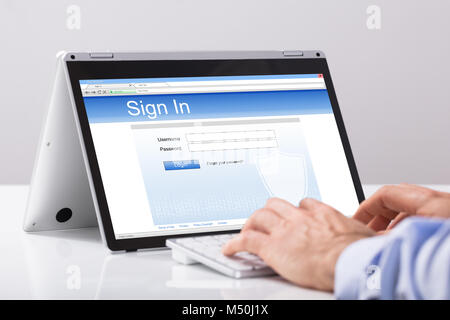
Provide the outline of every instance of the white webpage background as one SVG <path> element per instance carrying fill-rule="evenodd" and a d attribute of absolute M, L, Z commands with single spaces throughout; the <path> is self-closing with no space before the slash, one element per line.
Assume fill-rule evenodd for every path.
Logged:
<path fill-rule="evenodd" d="M 193 122 L 158 122 L 153 124 L 146 122 L 132 126 L 143 178 L 147 191 L 147 196 L 154 221 L 158 229 L 166 229 L 220 225 L 228 225 L 247 218 L 252 212 L 262 207 L 269 196 L 277 196 L 295 204 L 306 195 L 320 199 L 319 193 L 303 133 L 301 122 L 298 116 L 273 116 L 260 118 L 250 117 L 243 117 L 238 120 L 225 120 L 197 119 Z M 190 159 L 199 162 L 200 170 L 167 170 L 162 163 L 173 161 L 177 162 Z M 160 141 L 161 138 L 176 138 L 176 141 Z M 203 141 L 198 144 L 192 140 Z"/>
<path fill-rule="evenodd" d="M 134 142 L 131 124 L 138 124 L 134 123 L 95 123 L 90 125 L 105 191 L 112 222 L 116 236 L 122 234 L 144 233 L 156 231 L 147 199 L 146 191 Z M 347 215 L 352 215 L 358 206 L 358 202 L 345 155 L 333 114 L 322 114 L 298 116 L 302 122 L 304 133 L 322 200 Z M 157 231 L 159 235 L 192 232 L 192 229 L 183 230 Z M 205 227 L 201 231 L 217 230 L 218 227 L 211 228 Z M 243 221 L 236 221 L 235 227 L 242 225 Z M 218 229 L 233 228 L 233 226 L 229 225 Z M 230 120 L 243 118 L 227 118 Z"/>

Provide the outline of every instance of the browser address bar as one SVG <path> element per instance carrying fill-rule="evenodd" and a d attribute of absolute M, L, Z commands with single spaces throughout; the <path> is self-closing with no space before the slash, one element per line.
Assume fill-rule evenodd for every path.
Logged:
<path fill-rule="evenodd" d="M 203 86 L 217 86 L 248 85 L 252 85 L 289 84 L 312 83 L 324 83 L 324 78 L 305 78 L 303 79 L 270 79 L 246 80 L 240 80 L 206 81 L 193 81 L 171 82 L 166 82 L 167 86 L 172 87 L 194 87 Z"/>
<path fill-rule="evenodd" d="M 197 86 L 171 86 L 164 88 L 145 88 L 137 89 L 135 93 L 148 94 L 180 93 L 196 93 L 219 92 L 253 91 L 268 91 L 297 90 L 320 89 L 325 89 L 325 83 L 319 83 L 315 82 L 311 83 L 301 82 L 303 83 L 298 83 L 276 84 L 272 83 L 258 84 L 242 84 L 220 85 L 199 85 L 197 82 Z"/>

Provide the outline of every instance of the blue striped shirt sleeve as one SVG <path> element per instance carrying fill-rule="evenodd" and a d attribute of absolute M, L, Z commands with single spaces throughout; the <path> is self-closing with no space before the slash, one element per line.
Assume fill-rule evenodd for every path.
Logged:
<path fill-rule="evenodd" d="M 339 299 L 450 299 L 450 220 L 432 219 L 420 217 L 407 218 L 387 234 L 357 241 L 345 249 L 338 259 L 335 270 L 335 296 Z"/>

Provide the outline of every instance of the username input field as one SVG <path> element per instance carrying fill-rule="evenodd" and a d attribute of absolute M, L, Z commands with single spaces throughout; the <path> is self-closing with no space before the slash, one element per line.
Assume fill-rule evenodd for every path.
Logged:
<path fill-rule="evenodd" d="M 278 146 L 274 130 L 250 130 L 248 131 L 237 131 L 215 132 L 193 133 L 186 134 L 186 138 L 190 152 L 213 151 L 240 149 L 272 148 L 274 148 Z"/>

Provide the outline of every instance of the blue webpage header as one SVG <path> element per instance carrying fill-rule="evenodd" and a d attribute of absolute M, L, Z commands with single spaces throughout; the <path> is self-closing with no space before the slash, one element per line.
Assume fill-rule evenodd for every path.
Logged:
<path fill-rule="evenodd" d="M 332 113 L 332 107 L 326 89 L 313 90 L 271 91 L 245 92 L 205 93 L 185 94 L 141 95 L 84 97 L 85 106 L 90 123 L 129 122 L 148 121 L 175 120 L 242 117 L 278 116 Z"/>
<path fill-rule="evenodd" d="M 84 101 L 88 117 L 89 123 L 129 122 L 173 120 L 205 119 L 214 118 L 247 117 L 276 116 L 331 113 L 332 109 L 326 88 L 311 90 L 259 91 L 220 92 L 200 93 L 179 93 L 144 95 L 85 96 Z M 289 75 L 239 76 L 166 78 L 81 80 L 79 84 L 116 84 L 181 81 L 249 80 L 315 78 L 323 77 L 321 74 L 295 74 Z"/>

